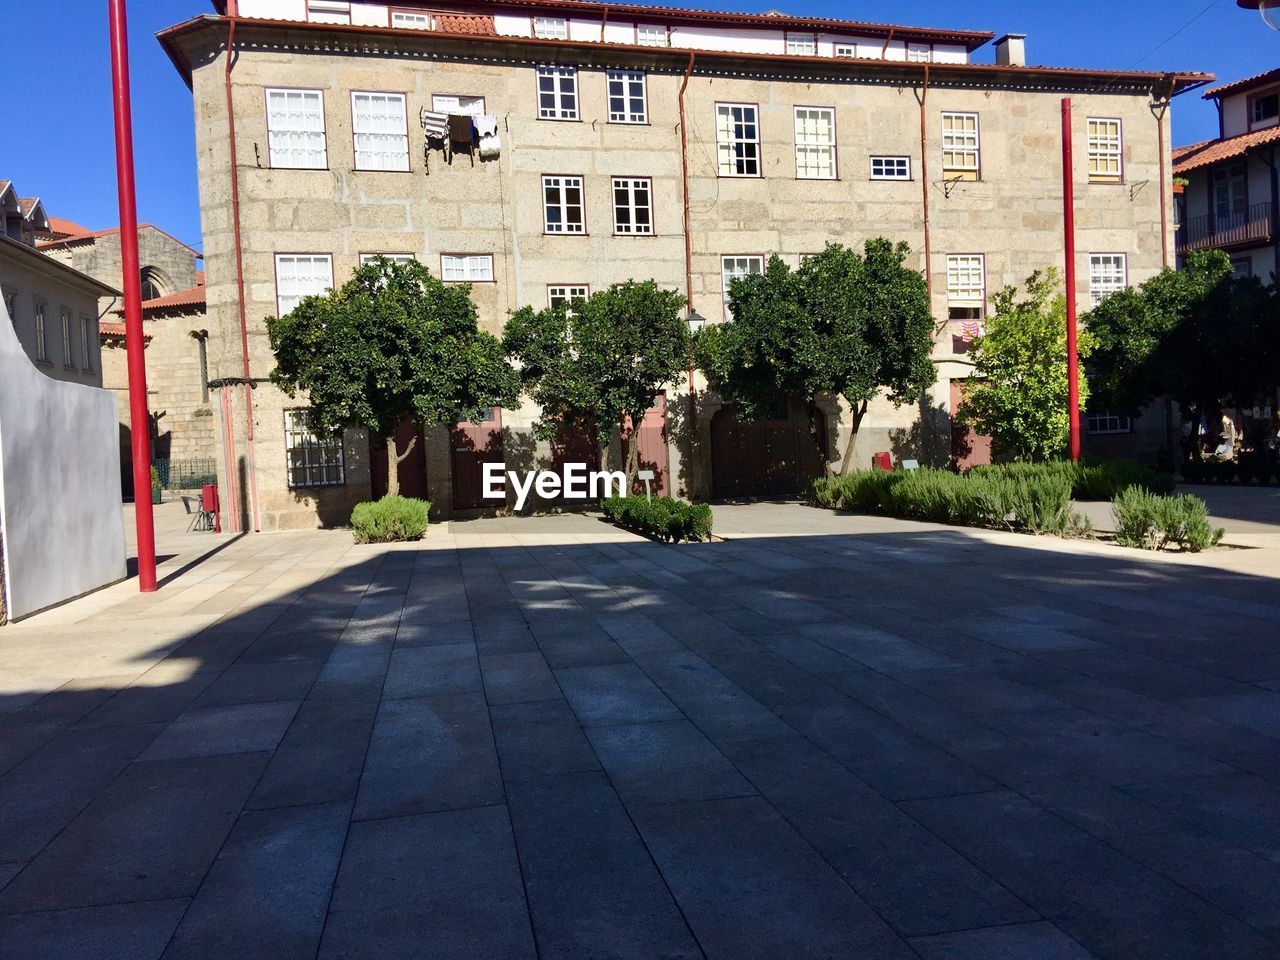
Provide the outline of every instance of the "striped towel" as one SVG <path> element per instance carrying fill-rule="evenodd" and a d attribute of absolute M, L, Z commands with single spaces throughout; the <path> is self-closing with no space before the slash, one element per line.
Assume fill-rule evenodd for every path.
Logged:
<path fill-rule="evenodd" d="M 973 340 L 981 335 L 981 324 L 977 321 L 967 321 L 962 323 L 962 334 L 965 340 Z"/>
<path fill-rule="evenodd" d="M 424 108 L 420 115 L 421 124 L 425 132 L 427 139 L 437 139 L 442 140 L 446 138 L 448 130 L 448 114 L 430 111 Z"/>

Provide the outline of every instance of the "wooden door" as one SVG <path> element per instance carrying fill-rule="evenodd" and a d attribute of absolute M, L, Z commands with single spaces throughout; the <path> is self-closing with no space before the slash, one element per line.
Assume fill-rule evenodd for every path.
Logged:
<path fill-rule="evenodd" d="M 951 445 L 952 464 L 958 469 L 965 470 L 970 467 L 992 463 L 991 437 L 978 434 L 971 428 L 962 425 L 956 421 L 955 417 L 963 398 L 964 380 L 952 379 L 950 383 L 950 410 L 952 418 Z"/>
<path fill-rule="evenodd" d="M 741 421 L 732 407 L 721 408 L 713 417 L 711 427 L 713 496 L 718 499 L 771 496 L 796 496 L 802 494 L 810 481 L 823 474 L 822 455 L 809 432 L 809 418 L 804 404 L 795 398 L 780 398 L 769 415 L 759 421 Z M 816 417 L 820 436 L 825 447 L 825 417 L 819 413 Z"/>
<path fill-rule="evenodd" d="M 453 509 L 462 510 L 503 506 L 502 501 L 483 499 L 483 469 L 486 462 L 504 463 L 501 427 L 501 408 L 488 408 L 484 422 L 477 424 L 466 420 L 451 427 L 450 434 Z"/>
<path fill-rule="evenodd" d="M 670 488 L 665 406 L 665 394 L 660 393 L 655 396 L 654 403 L 645 414 L 638 431 L 638 470 L 653 470 L 656 478 L 649 483 L 652 494 L 656 496 L 668 496 Z M 622 449 L 624 457 L 629 456 L 629 444 L 631 440 L 630 422 L 624 424 L 622 432 Z M 643 493 L 645 489 L 644 482 L 637 479 L 634 492 Z"/>

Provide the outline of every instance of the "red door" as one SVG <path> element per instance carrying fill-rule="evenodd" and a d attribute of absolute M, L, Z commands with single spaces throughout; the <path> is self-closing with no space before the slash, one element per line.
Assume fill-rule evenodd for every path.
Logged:
<path fill-rule="evenodd" d="M 983 465 L 992 463 L 991 441 L 990 437 L 978 434 L 971 428 L 962 425 L 956 421 L 955 417 L 963 398 L 964 380 L 952 379 L 950 383 L 950 407 L 952 418 L 952 462 L 957 469 L 966 470 L 973 466 Z"/>
<path fill-rule="evenodd" d="M 477 424 L 466 420 L 457 424 L 450 430 L 453 501 L 453 509 L 462 510 L 502 506 L 501 501 L 483 499 L 483 467 L 486 462 L 504 463 L 500 408 L 494 407 L 487 410 L 484 422 Z"/>
<path fill-rule="evenodd" d="M 660 392 L 642 420 L 638 434 L 638 470 L 652 470 L 655 474 L 654 480 L 649 482 L 653 495 L 669 496 L 669 470 L 665 410 L 665 395 Z M 629 422 L 624 425 L 622 432 L 622 450 L 624 457 L 629 456 L 630 426 Z M 637 479 L 634 492 L 643 493 L 645 489 L 644 482 Z"/>
<path fill-rule="evenodd" d="M 558 427 L 556 439 L 551 443 L 552 463 L 555 470 L 559 473 L 566 463 L 585 464 L 588 471 L 599 470 L 599 452 L 598 435 L 594 426 L 589 428 L 580 423 L 571 426 L 562 424 Z"/>

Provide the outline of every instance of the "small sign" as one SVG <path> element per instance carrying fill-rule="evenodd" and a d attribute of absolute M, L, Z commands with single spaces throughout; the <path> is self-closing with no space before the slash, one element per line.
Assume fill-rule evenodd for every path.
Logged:
<path fill-rule="evenodd" d="M 650 481 L 656 479 L 655 471 L 651 470 L 640 470 L 637 475 L 640 480 Z"/>

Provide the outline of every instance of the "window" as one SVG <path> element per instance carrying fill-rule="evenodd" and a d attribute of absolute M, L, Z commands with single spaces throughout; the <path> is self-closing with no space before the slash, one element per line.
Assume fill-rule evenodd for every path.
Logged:
<path fill-rule="evenodd" d="M 871 170 L 871 179 L 888 180 L 911 180 L 911 169 L 910 158 L 905 156 L 874 156 L 870 158 Z"/>
<path fill-rule="evenodd" d="M 583 178 L 575 176 L 543 176 L 545 233 L 558 233 L 585 234 Z"/>
<path fill-rule="evenodd" d="M 544 119 L 567 120 L 578 120 L 578 99 L 576 66 L 541 65 L 536 68 L 539 100 L 539 117 Z"/>
<path fill-rule="evenodd" d="M 932 60 L 932 50 L 931 45 L 927 44 L 908 42 L 906 50 L 906 58 L 908 62 L 928 62 Z"/>
<path fill-rule="evenodd" d="M 453 95 L 434 95 L 432 99 L 434 111 L 440 113 L 475 116 L 483 115 L 485 111 L 485 98 L 481 96 Z"/>
<path fill-rule="evenodd" d="M 266 93 L 269 157 L 271 167 L 309 169 L 326 169 L 327 163 L 322 92 L 316 90 L 267 89 Z"/>
<path fill-rule="evenodd" d="M 3 299 L 7 314 L 12 325 L 16 330 L 17 322 L 16 291 L 9 288 L 3 288 Z"/>
<path fill-rule="evenodd" d="M 425 13 L 402 11 L 391 11 L 391 26 L 402 28 L 426 30 L 432 29 L 431 16 Z"/>
<path fill-rule="evenodd" d="M 1220 230 L 1241 224 L 1248 206 L 1246 168 L 1242 162 L 1228 166 L 1213 167 L 1213 196 L 1215 225 Z"/>
<path fill-rule="evenodd" d="M 333 287 L 331 256 L 325 254 L 289 254 L 276 256 L 277 316 L 286 316 L 306 296 L 323 294 Z"/>
<path fill-rule="evenodd" d="M 637 44 L 645 46 L 653 46 L 664 47 L 669 45 L 669 37 L 665 26 L 646 24 L 641 24 L 636 27 Z"/>
<path fill-rule="evenodd" d="M 1106 296 L 1127 287 L 1127 271 L 1126 254 L 1091 254 L 1089 270 L 1090 295 L 1094 306 L 1101 302 Z"/>
<path fill-rule="evenodd" d="M 724 316 L 726 320 L 732 320 L 732 313 L 730 305 L 730 290 L 733 280 L 749 275 L 764 273 L 764 257 L 756 255 L 736 256 L 722 256 L 722 286 L 724 305 Z"/>
<path fill-rule="evenodd" d="M 794 113 L 796 176 L 800 179 L 834 179 L 836 175 L 836 151 L 834 109 L 822 107 L 796 107 Z"/>
<path fill-rule="evenodd" d="M 548 289 L 548 304 L 551 309 L 563 307 L 567 313 L 572 313 L 570 306 L 575 299 L 586 299 L 589 295 L 589 285 L 549 285 Z"/>
<path fill-rule="evenodd" d="M 149 266 L 141 268 L 139 277 L 141 299 L 145 301 L 161 297 L 167 293 L 167 285 L 162 278 L 160 272 L 153 267 Z"/>
<path fill-rule="evenodd" d="M 626 178 L 614 177 L 612 183 L 614 214 L 614 233 L 621 235 L 653 235 L 652 198 L 652 187 L 650 178 Z"/>
<path fill-rule="evenodd" d="M 80 321 L 81 335 L 81 369 L 90 372 L 94 369 L 93 360 L 93 346 L 96 339 L 96 325 L 93 318 L 87 315 L 81 315 Z"/>
<path fill-rule="evenodd" d="M 74 369 L 73 332 L 72 324 L 73 316 L 71 309 L 63 307 L 60 311 L 62 341 L 63 345 L 63 366 Z"/>
<path fill-rule="evenodd" d="M 210 398 L 208 370 L 208 355 L 207 346 L 208 336 L 206 332 L 200 331 L 193 334 L 198 349 L 198 366 L 200 381 L 201 402 L 207 403 Z"/>
<path fill-rule="evenodd" d="M 812 34 L 786 34 L 786 51 L 787 55 L 814 56 L 817 52 L 816 36 Z"/>
<path fill-rule="evenodd" d="M 441 254 L 441 276 L 444 281 L 489 282 L 494 281 L 493 258 L 491 254 Z"/>
<path fill-rule="evenodd" d="M 533 24 L 534 37 L 542 39 L 555 39 L 568 40 L 567 20 L 563 18 L 547 17 L 533 17 Z"/>
<path fill-rule="evenodd" d="M 856 44 L 848 43 L 836 43 L 834 46 L 834 56 L 838 58 L 857 58 L 857 49 Z"/>
<path fill-rule="evenodd" d="M 309 411 L 304 409 L 284 410 L 284 421 L 288 486 L 292 488 L 343 485 L 344 479 L 342 437 L 340 433 L 326 433 L 313 428 Z"/>
<path fill-rule="evenodd" d="M 645 73 L 641 71 L 621 70 L 609 70 L 606 75 L 607 79 L 609 119 L 610 123 L 647 123 L 647 105 Z"/>
<path fill-rule="evenodd" d="M 985 257 L 980 254 L 947 255 L 947 293 L 949 320 L 978 320 L 984 316 L 985 304 Z"/>
<path fill-rule="evenodd" d="M 353 92 L 351 96 L 355 155 L 355 169 L 378 171 L 409 171 L 408 133 L 405 96 L 399 93 Z"/>
<path fill-rule="evenodd" d="M 350 24 L 350 4 L 344 0 L 307 0 L 307 19 L 312 22 L 342 24 Z"/>
<path fill-rule="evenodd" d="M 1255 125 L 1263 124 L 1270 125 L 1267 121 L 1275 121 L 1280 114 L 1280 91 L 1258 97 L 1252 100 L 1250 113 L 1251 123 Z"/>
<path fill-rule="evenodd" d="M 414 255 L 410 253 L 401 253 L 378 252 L 374 253 L 363 253 L 359 255 L 359 264 L 362 268 L 379 257 L 384 258 L 394 263 L 406 263 L 415 259 Z"/>
<path fill-rule="evenodd" d="M 1104 434 L 1123 434 L 1131 432 L 1132 426 L 1132 421 L 1130 417 L 1117 415 L 1107 411 L 1094 414 L 1089 414 L 1086 418 L 1086 428 L 1089 434 L 1093 435 Z"/>
<path fill-rule="evenodd" d="M 46 303 L 36 300 L 33 304 L 33 313 L 35 341 L 34 343 L 36 360 L 44 362 L 49 362 L 46 322 Z"/>
<path fill-rule="evenodd" d="M 1120 182 L 1122 175 L 1122 144 L 1121 123 L 1120 119 L 1087 118 L 1088 173 L 1090 182 Z"/>
<path fill-rule="evenodd" d="M 1231 260 L 1231 275 L 1233 279 L 1247 279 L 1253 275 L 1251 258 L 1247 257 L 1235 258 Z"/>
<path fill-rule="evenodd" d="M 980 150 L 978 113 L 965 113 L 943 112 L 942 119 L 943 172 L 945 178 L 954 179 L 977 180 L 980 168 Z"/>
<path fill-rule="evenodd" d="M 757 106 L 745 104 L 717 104 L 717 138 L 718 170 L 719 176 L 759 177 L 761 172 L 760 161 L 760 143 Z"/>

